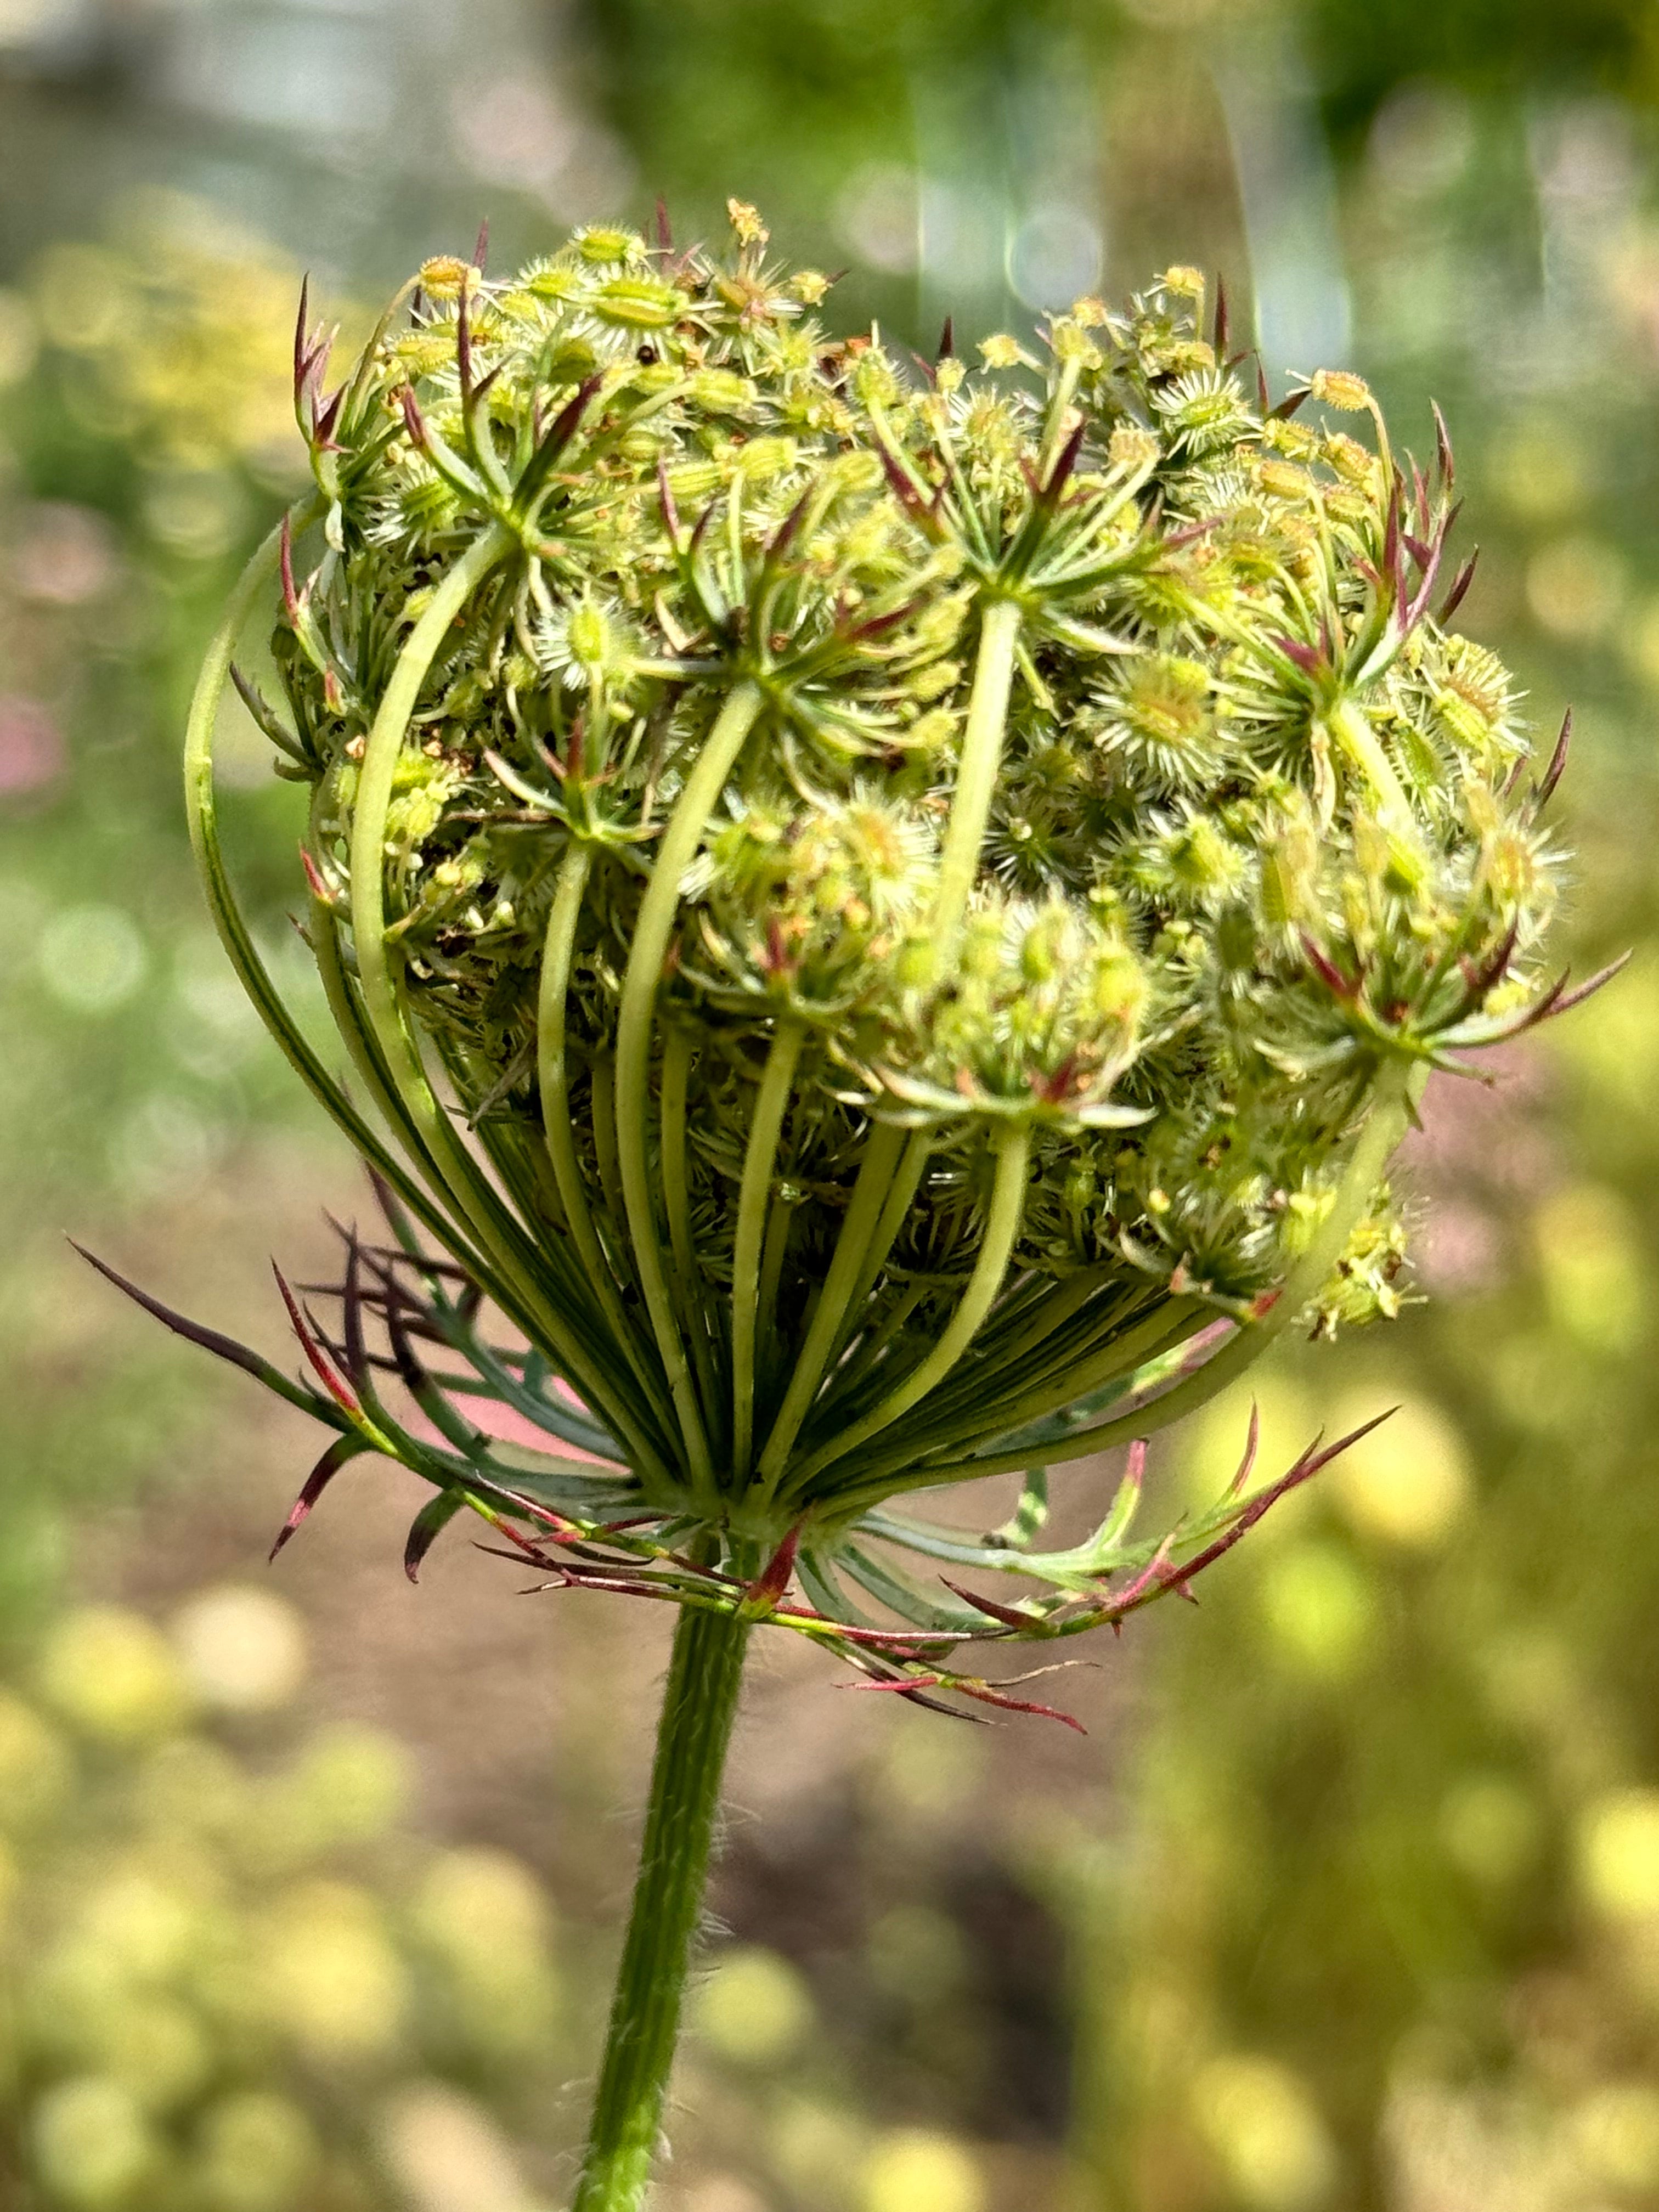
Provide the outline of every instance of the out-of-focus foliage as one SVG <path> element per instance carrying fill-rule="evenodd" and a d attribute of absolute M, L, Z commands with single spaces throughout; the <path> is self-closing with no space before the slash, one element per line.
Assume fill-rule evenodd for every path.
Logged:
<path fill-rule="evenodd" d="M 56 244 L 0 300 L 0 908 L 8 954 L 0 974 L 0 1149 L 9 1166 L 0 1188 L 0 1310 L 8 1334 L 9 1445 L 0 1479 L 0 1616 L 40 1601 L 56 1561 L 62 1509 L 74 1498 L 128 1483 L 189 1429 L 176 1369 L 161 1353 L 88 1364 L 62 1232 L 98 1208 L 139 1217 L 191 1191 L 279 1113 L 287 1091 L 200 910 L 178 798 L 177 738 L 202 629 L 252 530 L 303 459 L 283 438 L 295 276 L 259 245 L 191 204 L 153 198 L 132 204 L 105 241 Z M 254 869 L 279 824 L 260 788 L 238 811 Z M 290 957 L 279 908 L 262 908 L 278 963 Z M 259 763 L 259 740 L 248 723 L 246 752 Z"/>
<path fill-rule="evenodd" d="M 1659 85 L 1659 52 L 1651 11 L 1639 0 L 1581 0 L 1565 11 L 1544 0 L 1457 0 L 1457 3 L 1427 10 L 1409 0 L 1384 0 L 1358 10 L 1337 0 L 1315 0 L 1304 10 L 1314 73 L 1327 117 L 1343 138 L 1366 126 L 1402 80 L 1414 79 L 1524 100 L 1551 89 L 1651 94 Z"/>
<path fill-rule="evenodd" d="M 1025 298 L 1051 258 L 1085 252 L 1091 223 L 1115 259 L 1143 225 L 1137 200 L 1146 179 L 1163 198 L 1161 257 L 1197 258 L 1212 236 L 1217 202 L 1236 199 L 1239 167 L 1296 172 L 1302 125 L 1283 108 L 1306 100 L 1339 153 L 1362 156 L 1367 131 L 1403 86 L 1429 97 L 1474 95 L 1522 119 L 1571 97 L 1651 98 L 1659 89 L 1659 33 L 1644 0 L 1586 0 L 1565 10 L 1541 0 L 1464 0 L 1431 8 L 1403 0 L 1358 9 L 1342 0 L 922 0 L 896 6 L 875 0 L 592 0 L 585 12 L 602 97 L 644 180 L 694 226 L 708 227 L 726 191 L 757 199 L 795 249 L 832 268 L 849 259 L 878 313 L 919 343 L 917 264 L 950 265 L 969 297 L 955 301 L 957 316 L 1006 285 Z M 1243 89 L 1261 75 L 1276 79 L 1282 146 L 1252 145 Z M 1288 217 L 1306 235 L 1322 185 L 1303 176 L 1304 206 Z M 1487 217 L 1502 204 L 1491 176 L 1484 179 Z M 1118 262 L 1115 280 L 1132 283 L 1143 272 Z"/>
<path fill-rule="evenodd" d="M 617 127 L 629 137 L 647 185 L 663 192 L 672 212 L 683 194 L 690 222 L 706 224 L 730 191 L 759 201 L 799 259 L 823 254 L 840 218 L 855 213 L 860 185 L 874 183 L 867 165 L 913 159 L 917 98 L 944 94 L 993 118 L 998 94 L 994 73 L 1076 14 L 1072 0 L 917 0 L 901 7 L 878 0 L 838 0 L 838 4 L 745 7 L 743 0 L 697 0 L 684 8 L 660 0 L 602 0 L 591 9 L 591 28 L 602 60 L 601 85 Z"/>
<path fill-rule="evenodd" d="M 157 204 L 133 215 L 108 244 L 58 244 L 0 302 L 0 362 L 8 383 L 0 452 L 0 632 L 5 648 L 0 747 L 7 960 L 5 1021 L 10 1040 L 0 1140 L 30 1171 L 8 1188 L 9 1204 L 37 1205 L 44 1188 L 101 1170 L 138 1200 L 197 1176 L 222 1152 L 229 1130 L 269 1090 L 250 1025 L 197 912 L 177 795 L 175 735 L 205 608 L 299 458 L 282 440 L 294 278 L 244 239 L 212 230 L 200 210 Z"/>
<path fill-rule="evenodd" d="M 481 2094 L 504 2117 L 528 2118 L 524 2099 L 559 2050 L 565 2007 L 549 1905 L 532 1872 L 502 1851 L 434 1848 L 408 1826 L 413 1762 L 401 1742 L 355 1723 L 296 1733 L 283 1712 L 305 1674 L 304 1631 L 290 1607 L 257 1588 L 222 1584 L 190 1598 L 164 1633 L 140 1613 L 109 1607 L 73 1610 L 54 1621 L 27 1668 L 0 1687 L 0 1941 L 8 2003 L 0 2033 L 0 2183 L 9 2201 L 54 2212 L 363 2212 L 409 2204 L 488 2203 L 501 2212 L 532 2212 L 535 2200 Z"/>

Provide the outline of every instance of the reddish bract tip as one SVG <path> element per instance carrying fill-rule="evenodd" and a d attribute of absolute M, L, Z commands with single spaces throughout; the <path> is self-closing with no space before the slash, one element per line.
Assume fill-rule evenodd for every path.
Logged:
<path fill-rule="evenodd" d="M 772 1610 L 787 1592 L 793 1572 L 801 1538 L 801 1528 L 798 1523 L 785 1534 L 762 1574 L 744 1590 L 744 1603 L 745 1608 Z"/>
<path fill-rule="evenodd" d="M 326 1358 L 280 1268 L 273 1260 L 273 1273 L 293 1328 L 309 1364 L 333 1401 L 355 1420 L 361 1418 L 362 1410 L 359 1401 Z"/>

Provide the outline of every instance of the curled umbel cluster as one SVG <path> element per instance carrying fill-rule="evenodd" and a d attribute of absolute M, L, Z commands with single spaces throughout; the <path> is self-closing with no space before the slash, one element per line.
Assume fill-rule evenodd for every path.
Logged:
<path fill-rule="evenodd" d="M 1468 575 L 1449 569 L 1453 460 L 1436 418 L 1427 471 L 1396 452 L 1361 380 L 1321 371 L 1273 406 L 1188 270 L 1172 269 L 1121 313 L 1083 298 L 1027 343 L 1003 336 L 929 363 L 819 322 L 825 280 L 775 264 L 754 211 L 734 202 L 727 250 L 680 252 L 595 228 L 507 279 L 455 259 L 423 267 L 333 394 L 302 313 L 295 386 L 319 490 L 283 538 L 274 653 L 284 703 L 243 690 L 309 799 L 309 938 L 380 1134 L 353 1133 L 528 1344 L 516 1388 L 579 1415 L 617 1500 L 713 1549 L 803 1540 L 827 1612 L 841 1547 L 895 1492 L 1067 1457 L 1158 1425 L 1295 1319 L 1322 1328 L 1395 1309 L 1404 1237 L 1382 1173 L 1421 1074 L 1547 1012 L 1534 966 L 1555 870 L 1535 821 L 1554 774 L 1534 777 L 1507 672 L 1449 623 Z M 198 746 L 198 831 L 222 901 Z"/>

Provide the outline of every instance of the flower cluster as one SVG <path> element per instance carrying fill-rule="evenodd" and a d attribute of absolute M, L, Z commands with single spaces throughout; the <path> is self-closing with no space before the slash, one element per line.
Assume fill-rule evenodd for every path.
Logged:
<path fill-rule="evenodd" d="M 1066 1458 L 1145 1433 L 1223 1383 L 1283 1325 L 1394 1312 L 1404 1237 L 1382 1173 L 1422 1076 L 1566 1003 L 1536 967 L 1558 866 L 1539 821 L 1562 759 L 1537 776 L 1506 672 L 1449 626 L 1469 574 L 1449 572 L 1455 467 L 1442 425 L 1429 470 L 1399 457 L 1362 381 L 1321 371 L 1277 404 L 1228 349 L 1224 304 L 1206 336 L 1202 279 L 1174 269 L 1120 313 L 1090 298 L 1048 320 L 1036 351 L 1006 336 L 927 364 L 820 325 L 824 278 L 775 264 L 755 211 L 735 202 L 723 254 L 594 228 L 503 282 L 459 259 L 427 264 L 333 393 L 302 306 L 295 387 L 318 491 L 280 538 L 279 708 L 238 677 L 288 775 L 308 787 L 309 934 L 335 1016 L 386 1138 L 362 1120 L 276 1003 L 228 893 L 211 827 L 210 720 L 239 623 L 268 587 L 256 567 L 208 665 L 191 753 L 198 839 L 227 942 L 289 1048 L 397 1194 L 532 1347 L 484 1384 L 609 1465 L 549 1476 L 536 1494 L 588 1533 L 628 1506 L 739 1593 L 784 1547 L 826 1618 L 854 1623 L 844 1572 L 914 1623 L 935 1618 L 863 1546 L 922 1527 L 878 1510 L 894 1492 Z M 415 1315 L 407 1257 L 347 1297 L 347 1336 L 300 1322 L 354 1447 L 410 1455 L 362 1406 L 362 1309 Z M 456 1468 L 423 1467 L 453 1509 L 484 1449 L 449 1416 Z"/>

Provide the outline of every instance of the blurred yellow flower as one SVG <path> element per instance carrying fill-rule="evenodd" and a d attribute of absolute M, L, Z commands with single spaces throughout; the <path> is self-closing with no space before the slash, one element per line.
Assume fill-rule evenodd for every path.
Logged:
<path fill-rule="evenodd" d="M 382 2057 L 396 2046 L 408 2012 L 410 1993 L 406 1969 L 391 1942 L 380 1908 L 370 1893 L 349 1883 L 318 1880 L 296 1886 L 278 1898 L 268 1920 L 264 1948 L 264 1983 L 270 2016 L 319 2059 L 359 2060 Z"/>
<path fill-rule="evenodd" d="M 404 1814 L 413 1792 L 412 1761 L 404 1747 L 380 1730 L 343 1722 L 319 1731 L 291 1765 L 265 1784 L 246 1842 L 251 1855 L 272 1867 L 299 1867 L 343 1844 L 370 1841 L 386 1833 Z"/>
<path fill-rule="evenodd" d="M 531 1870 L 506 1852 L 480 1847 L 445 1851 L 432 1863 L 417 1894 L 416 1922 L 428 1940 L 459 1958 L 482 1960 L 506 1953 L 544 1958 L 548 1950 L 550 1915 L 547 1898 Z"/>
<path fill-rule="evenodd" d="M 217 2057 L 205 2022 L 185 2004 L 168 1997 L 153 1996 L 127 2003 L 110 2015 L 97 2057 L 110 2076 L 127 2089 L 146 2113 L 155 2118 L 169 2114 L 198 2096 L 212 2078 Z"/>
<path fill-rule="evenodd" d="M 302 2109 L 286 2097 L 263 2091 L 240 2091 L 223 2097 L 208 2109 L 199 2125 L 198 2152 L 204 2198 L 222 2212 L 298 2212 L 319 2162 L 320 2151 L 313 2126 Z"/>
<path fill-rule="evenodd" d="M 399 2203 L 411 2212 L 537 2212 L 535 2204 L 520 2176 L 511 2148 L 494 2118 L 479 2104 L 439 2081 L 410 2082 L 386 2101 L 377 2130 L 381 2154 L 397 2184 Z"/>
<path fill-rule="evenodd" d="M 112 2079 L 94 2075 L 67 2080 L 49 2088 L 34 2109 L 32 2129 L 33 2162 L 39 2179 L 60 2203 L 76 2208 L 76 2212 L 100 2212 L 122 2205 L 152 2173 L 159 2160 L 159 2148 L 131 2093 Z"/>
<path fill-rule="evenodd" d="M 292 1698 L 304 1680 L 307 1659 L 304 1624 L 295 1608 L 273 1593 L 240 1584 L 214 1586 L 192 1596 L 173 1618 L 171 1634 L 191 1686 L 205 1706 L 228 1712 L 262 1712 L 280 1707 Z"/>
<path fill-rule="evenodd" d="M 0 1691 L 0 1826 L 9 1831 L 23 1830 L 52 1815 L 72 1784 L 72 1763 L 61 1739 L 33 1708 L 10 1692 Z"/>
<path fill-rule="evenodd" d="M 1376 1625 L 1376 1601 L 1363 1567 L 1336 1545 L 1316 1542 L 1301 1542 L 1263 1558 L 1257 1595 L 1263 1621 L 1279 1654 L 1298 1670 L 1321 1680 L 1340 1680 L 1351 1675 L 1371 1644 Z"/>
<path fill-rule="evenodd" d="M 83 365 L 69 392 L 85 428 L 141 441 L 148 458 L 163 465 L 209 470 L 228 463 L 251 465 L 262 473 L 297 477 L 302 457 L 292 416 L 292 336 L 299 274 L 265 241 L 201 204 L 175 193 L 137 195 L 109 244 L 58 242 L 48 248 L 33 271 L 33 301 L 46 341 Z"/>
<path fill-rule="evenodd" d="M 1582 1182 L 1567 1186 L 1542 1200 L 1533 1220 L 1546 1294 L 1553 1320 L 1584 1346 L 1612 1354 L 1629 1351 L 1639 1339 L 1647 1321 L 1649 1293 L 1647 1265 L 1640 1240 L 1625 1201 L 1615 1191 L 1603 1185 Z"/>
<path fill-rule="evenodd" d="M 1622 2191 L 1646 2191 L 1659 2185 L 1659 2087 L 1644 2079 L 1603 2082 L 1588 2093 L 1572 2112 L 1571 2130 L 1581 2160 L 1595 2181 Z"/>
<path fill-rule="evenodd" d="M 204 1899 L 199 1882 L 171 1881 L 161 1878 L 139 1860 L 112 1865 L 102 1878 L 89 1884 L 79 1896 L 76 1927 L 118 1971 L 138 1982 L 163 1980 L 179 1972 L 201 1938 Z"/>
<path fill-rule="evenodd" d="M 1441 1543 L 1462 1518 L 1469 1503 L 1470 1480 L 1468 1449 L 1453 1423 L 1439 1408 L 1421 1396 L 1400 1396 L 1389 1418 L 1339 1456 L 1322 1478 L 1350 1523 L 1361 1534 L 1406 1548 L 1428 1550 Z M 1329 1425 L 1337 1435 L 1358 1426 L 1387 1407 L 1395 1394 L 1381 1384 L 1343 1397 L 1333 1411 Z"/>
<path fill-rule="evenodd" d="M 416 1893 L 413 1929 L 446 1972 L 450 2000 L 461 2027 L 481 2050 L 527 2055 L 545 2048 L 556 2024 L 560 1985 L 550 1948 L 550 1915 L 545 1894 L 529 1869 L 504 1851 L 479 1848 L 444 1852 L 434 1861 Z"/>
<path fill-rule="evenodd" d="M 1183 1493 L 1195 1507 L 1211 1508 L 1234 1479 L 1246 1443 L 1253 1404 L 1260 1424 L 1254 1484 L 1270 1480 L 1291 1466 L 1322 1426 L 1321 1415 L 1314 1396 L 1293 1376 L 1271 1363 L 1255 1369 L 1249 1382 L 1228 1389 L 1182 1428 Z M 1255 1540 L 1258 1545 L 1287 1533 L 1301 1510 L 1295 1493 L 1260 1523 Z"/>
<path fill-rule="evenodd" d="M 856 2171 L 867 2149 L 866 2129 L 854 2113 L 835 2103 L 807 2094 L 781 2094 L 768 2116 L 766 2132 L 768 2157 L 780 2180 L 809 2201 L 820 2191 L 823 2176 Z"/>
<path fill-rule="evenodd" d="M 115 1607 L 91 1607 L 70 1613 L 48 1634 L 40 1656 L 39 1679 L 46 1700 L 84 1735 L 108 1742 L 139 1741 L 167 1734 L 185 1718 L 190 1702 L 186 1682 L 176 1656 L 162 1634 L 142 1615 Z"/>
<path fill-rule="evenodd" d="M 695 1994 L 691 2023 L 705 2044 L 722 2057 L 740 2064 L 762 2067 L 782 2063 L 798 2048 L 813 2024 L 811 1996 L 800 1973 L 779 1954 L 759 1946 L 741 1946 L 727 1951 L 717 1960 Z"/>
<path fill-rule="evenodd" d="M 1266 2057 L 1231 2054 L 1212 2060 L 1200 2069 L 1192 2088 L 1192 2108 L 1199 2130 L 1240 2202 L 1258 2212 L 1300 2212 L 1327 2199 L 1336 2180 L 1336 2158 L 1325 2124 L 1302 2081 L 1287 2068 Z"/>
<path fill-rule="evenodd" d="M 1659 1788 L 1634 1786 L 1607 1794 L 1591 1802 L 1581 1817 L 1577 1838 L 1579 1880 L 1588 1902 L 1601 1915 L 1618 1920 L 1644 1919 L 1659 1914 Z"/>
<path fill-rule="evenodd" d="M 879 2139 L 865 2168 L 860 2203 L 860 2212 L 982 2212 L 988 2200 L 980 2166 L 967 2148 L 951 2136 L 922 2130 L 896 2130 Z"/>

